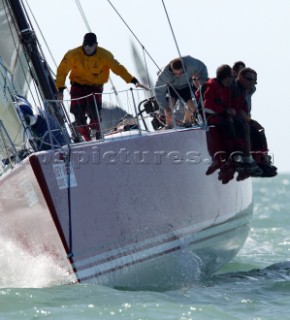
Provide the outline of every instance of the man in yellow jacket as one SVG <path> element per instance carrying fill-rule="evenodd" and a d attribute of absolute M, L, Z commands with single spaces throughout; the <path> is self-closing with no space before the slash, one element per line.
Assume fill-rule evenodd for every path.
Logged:
<path fill-rule="evenodd" d="M 71 99 L 76 99 L 71 101 L 70 111 L 75 117 L 75 121 L 79 131 L 83 137 L 85 141 L 91 140 L 90 133 L 90 129 L 96 129 L 96 139 L 101 139 L 100 128 L 102 100 L 103 85 L 108 82 L 110 70 L 121 77 L 127 83 L 133 83 L 137 87 L 143 87 L 134 76 L 129 73 L 126 68 L 115 59 L 112 53 L 105 49 L 98 46 L 96 34 L 92 33 L 85 34 L 82 46 L 76 48 L 68 51 L 57 68 L 56 85 L 58 91 L 57 100 L 63 100 L 63 91 L 65 88 L 65 80 L 70 71 L 71 91 L 70 89 Z M 79 99 L 92 93 L 96 94 L 87 98 Z M 87 126 L 87 116 L 91 120 Z M 96 101 L 98 109 L 98 113 L 94 102 Z"/>

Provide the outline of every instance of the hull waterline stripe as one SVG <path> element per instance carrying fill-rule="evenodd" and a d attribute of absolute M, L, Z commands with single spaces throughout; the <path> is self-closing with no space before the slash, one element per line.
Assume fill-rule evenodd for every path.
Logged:
<path fill-rule="evenodd" d="M 143 248 L 148 246 L 152 247 L 152 244 L 156 243 L 158 244 L 170 241 L 177 238 L 179 239 L 184 237 L 187 234 L 192 234 L 194 233 L 197 238 L 202 236 L 205 232 L 212 232 L 209 230 L 220 228 L 232 222 L 221 223 L 223 224 L 218 224 L 218 219 L 213 219 L 197 224 L 191 225 L 187 227 L 168 233 L 154 237 L 150 239 L 145 240 L 132 245 L 129 245 L 119 249 L 112 250 L 109 252 L 102 253 L 91 257 L 74 261 L 73 266 L 76 268 L 80 268 L 89 264 L 92 264 L 99 261 L 99 262 L 103 260 L 112 259 L 112 257 L 120 255 L 120 251 L 123 256 L 126 252 L 131 253 L 135 251 L 139 248 Z M 211 226 L 212 225 L 217 225 L 214 227 L 209 227 L 202 231 L 197 231 L 203 229 L 207 226 Z M 239 216 L 239 220 L 241 220 L 243 216 Z M 74 253 L 74 256 L 77 256 L 77 253 Z M 232 214 L 227 215 L 232 217 Z M 233 221 L 238 221 L 237 219 Z"/>
<path fill-rule="evenodd" d="M 213 237 L 220 233 L 224 233 L 235 229 L 249 223 L 249 219 L 245 217 L 245 218 L 230 222 L 224 225 L 220 225 L 209 230 L 205 230 L 198 233 L 198 235 L 187 236 L 182 239 L 175 240 L 168 243 L 160 244 L 154 247 L 137 252 L 128 254 L 129 255 L 124 256 L 122 252 L 120 253 L 122 257 L 94 266 L 93 267 L 91 263 L 86 269 L 81 270 L 77 270 L 76 265 L 73 265 L 77 275 L 78 279 L 81 281 L 106 273 L 114 271 L 125 267 L 131 265 L 150 259 L 157 256 L 161 256 L 165 254 L 179 249 L 202 241 Z M 211 232 L 214 228 L 215 233 Z M 97 259 L 93 259 L 96 261 Z"/>

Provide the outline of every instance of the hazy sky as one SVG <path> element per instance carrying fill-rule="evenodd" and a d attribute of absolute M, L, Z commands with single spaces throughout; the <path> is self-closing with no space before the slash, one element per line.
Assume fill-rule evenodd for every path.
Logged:
<path fill-rule="evenodd" d="M 289 93 L 290 49 L 289 35 L 290 25 L 290 0 L 204 0 L 200 1 L 190 0 L 124 0 L 110 0 L 153 59 L 155 64 L 151 62 L 147 55 L 146 60 L 151 76 L 155 83 L 157 70 L 156 64 L 161 68 L 174 58 L 179 56 L 171 31 L 163 4 L 164 3 L 172 25 L 181 55 L 190 55 L 201 60 L 207 65 L 210 77 L 214 77 L 217 67 L 222 64 L 228 64 L 232 66 L 235 61 L 242 60 L 250 67 L 256 70 L 258 74 L 257 90 L 253 97 L 253 109 L 252 116 L 265 127 L 270 151 L 280 172 L 290 172 L 290 97 Z M 77 2 L 73 0 L 26 0 L 35 16 L 57 63 L 58 64 L 67 50 L 81 45 L 83 36 L 88 30 L 78 10 Z M 113 9 L 107 0 L 79 0 L 82 6 L 91 30 L 97 34 L 99 45 L 111 51 L 120 62 L 125 65 L 130 72 L 138 77 L 132 55 L 130 42 L 133 40 L 143 58 L 141 47 Z M 127 84 L 112 76 L 113 81 L 118 90 L 128 89 Z M 47 56 L 53 70 L 56 69 L 51 59 Z M 40 39 L 45 53 L 47 53 L 44 42 Z M 110 84 L 104 88 L 110 90 Z"/>

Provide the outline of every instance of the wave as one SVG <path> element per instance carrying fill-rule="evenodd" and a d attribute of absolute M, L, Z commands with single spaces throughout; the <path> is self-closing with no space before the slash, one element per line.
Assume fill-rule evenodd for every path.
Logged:
<path fill-rule="evenodd" d="M 64 270 L 59 267 L 51 256 L 43 254 L 36 256 L 32 256 L 28 254 L 11 241 L 0 238 L 0 288 L 41 288 L 48 287 L 70 283 L 72 282 L 71 276 Z"/>

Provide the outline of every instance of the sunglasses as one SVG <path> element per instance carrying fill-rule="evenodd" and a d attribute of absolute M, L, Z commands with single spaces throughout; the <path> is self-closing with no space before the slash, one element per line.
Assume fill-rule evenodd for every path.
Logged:
<path fill-rule="evenodd" d="M 255 81 L 255 79 L 251 77 L 244 77 L 246 80 L 251 81 Z"/>
<path fill-rule="evenodd" d="M 253 84 L 257 84 L 257 80 L 253 78 L 249 77 L 243 77 L 250 82 L 253 82 Z"/>

